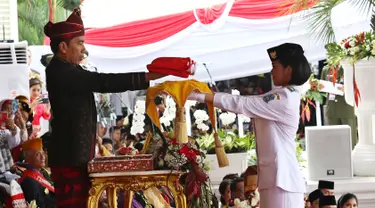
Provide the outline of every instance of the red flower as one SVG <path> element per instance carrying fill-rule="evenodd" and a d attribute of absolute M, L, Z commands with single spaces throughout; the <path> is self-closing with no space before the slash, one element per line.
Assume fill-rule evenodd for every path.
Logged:
<path fill-rule="evenodd" d="M 357 37 L 355 37 L 358 43 L 363 43 L 365 38 L 365 33 L 363 32 L 357 35 L 355 36 Z"/>
<path fill-rule="evenodd" d="M 350 48 L 350 43 L 348 42 L 350 41 L 346 42 L 344 46 L 346 49 Z"/>
<path fill-rule="evenodd" d="M 192 149 L 189 149 L 191 148 L 187 145 L 185 143 L 182 147 L 181 149 L 180 147 L 179 153 L 186 156 L 186 157 L 189 161 L 193 161 L 196 162 L 196 155 L 200 155 L 200 152 L 196 150 Z"/>

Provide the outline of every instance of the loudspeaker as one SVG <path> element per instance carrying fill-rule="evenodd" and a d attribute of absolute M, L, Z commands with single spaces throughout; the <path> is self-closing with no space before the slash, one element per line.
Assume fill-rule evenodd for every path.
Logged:
<path fill-rule="evenodd" d="M 341 179 L 349 179 L 353 177 L 353 169 L 351 153 L 352 153 L 351 136 L 351 128 L 347 125 L 334 125 L 332 126 L 322 126 L 306 127 L 305 130 L 306 143 L 308 176 L 309 180 L 321 180 L 328 179 L 326 180 Z"/>

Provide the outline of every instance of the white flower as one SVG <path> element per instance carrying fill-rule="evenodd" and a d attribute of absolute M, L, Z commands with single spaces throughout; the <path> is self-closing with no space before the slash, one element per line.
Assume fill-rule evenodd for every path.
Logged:
<path fill-rule="evenodd" d="M 225 113 L 220 114 L 219 118 L 221 119 L 223 125 L 226 125 L 224 126 L 228 125 L 233 124 L 231 123 L 235 122 L 236 118 L 236 114 L 229 112 Z"/>
<path fill-rule="evenodd" d="M 354 40 L 350 40 L 352 41 L 349 41 L 349 45 L 352 47 L 354 47 L 356 43 Z"/>
<path fill-rule="evenodd" d="M 209 117 L 206 111 L 202 110 L 196 110 L 193 115 L 195 119 L 195 123 L 198 124 L 203 123 L 203 122 L 208 120 L 209 118 Z"/>
<path fill-rule="evenodd" d="M 133 125 L 131 128 L 130 132 L 132 135 L 136 135 L 140 133 L 143 133 L 144 131 L 144 130 L 143 126 L 141 126 Z"/>
<path fill-rule="evenodd" d="M 357 45 L 357 47 L 353 47 L 349 49 L 349 51 L 350 55 L 354 55 L 360 51 L 360 49 Z"/>
<path fill-rule="evenodd" d="M 188 107 L 196 105 L 197 101 L 187 100 L 185 104 L 185 106 L 189 106 Z"/>
<path fill-rule="evenodd" d="M 375 55 L 375 47 L 371 50 L 371 54 L 374 55 Z"/>
<path fill-rule="evenodd" d="M 208 126 L 202 122 L 203 123 L 199 123 L 197 126 L 197 128 L 203 131 L 208 131 L 209 130 L 209 126 Z"/>
<path fill-rule="evenodd" d="M 243 122 L 246 123 L 248 123 L 252 120 L 250 118 L 246 116 L 241 114 L 242 115 L 238 115 L 241 116 Z"/>
<path fill-rule="evenodd" d="M 145 113 L 145 109 L 146 109 L 145 105 L 145 101 L 143 100 L 137 100 L 136 103 L 134 112 L 136 113 L 143 114 Z"/>
<path fill-rule="evenodd" d="M 142 122 L 142 124 L 145 118 L 145 115 L 143 114 L 137 113 L 135 114 L 134 114 L 133 118 L 133 122 L 136 121 L 137 123 L 140 122 L 138 123 Z"/>

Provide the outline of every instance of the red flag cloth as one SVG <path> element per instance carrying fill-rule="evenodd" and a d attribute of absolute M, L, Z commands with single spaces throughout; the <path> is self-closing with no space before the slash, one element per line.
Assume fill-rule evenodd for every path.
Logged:
<path fill-rule="evenodd" d="M 178 77 L 187 78 L 193 73 L 194 73 L 194 69 L 193 69 L 195 65 L 194 61 L 189 58 L 171 57 L 161 57 L 152 61 L 152 63 L 147 65 L 147 69 L 151 72 L 161 73 L 162 74 L 169 75 L 173 75 Z"/>

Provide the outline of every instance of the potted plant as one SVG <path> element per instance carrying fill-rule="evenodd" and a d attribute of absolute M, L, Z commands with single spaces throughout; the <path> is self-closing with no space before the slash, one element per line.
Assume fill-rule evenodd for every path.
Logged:
<path fill-rule="evenodd" d="M 360 176 L 373 176 L 375 171 L 375 162 L 373 156 L 375 152 L 375 146 L 372 141 L 373 134 L 371 125 L 373 112 L 375 111 L 375 83 L 372 81 L 375 77 L 375 58 L 375 34 L 373 29 L 371 31 L 358 34 L 348 37 L 339 43 L 331 43 L 326 46 L 328 56 L 327 60 L 333 71 L 341 65 L 344 69 L 344 81 L 345 85 L 344 89 L 346 101 L 350 104 L 355 104 L 356 109 L 355 110 L 358 121 L 358 129 L 359 141 L 353 152 L 353 162 L 354 174 Z"/>
<path fill-rule="evenodd" d="M 236 134 L 223 129 L 220 129 L 218 132 L 219 137 L 221 140 L 228 158 L 230 164 L 228 167 L 220 168 L 220 172 L 219 169 L 215 154 L 215 145 L 214 138 L 213 134 L 206 134 L 199 137 L 196 140 L 199 145 L 201 149 L 207 152 L 207 159 L 210 164 L 210 169 L 209 173 L 208 173 L 213 184 L 219 184 L 224 176 L 231 173 L 236 173 L 240 174 L 245 171 L 248 166 L 248 151 L 253 150 L 255 151 L 255 138 L 254 134 L 247 134 L 243 137 L 241 137 Z"/>

